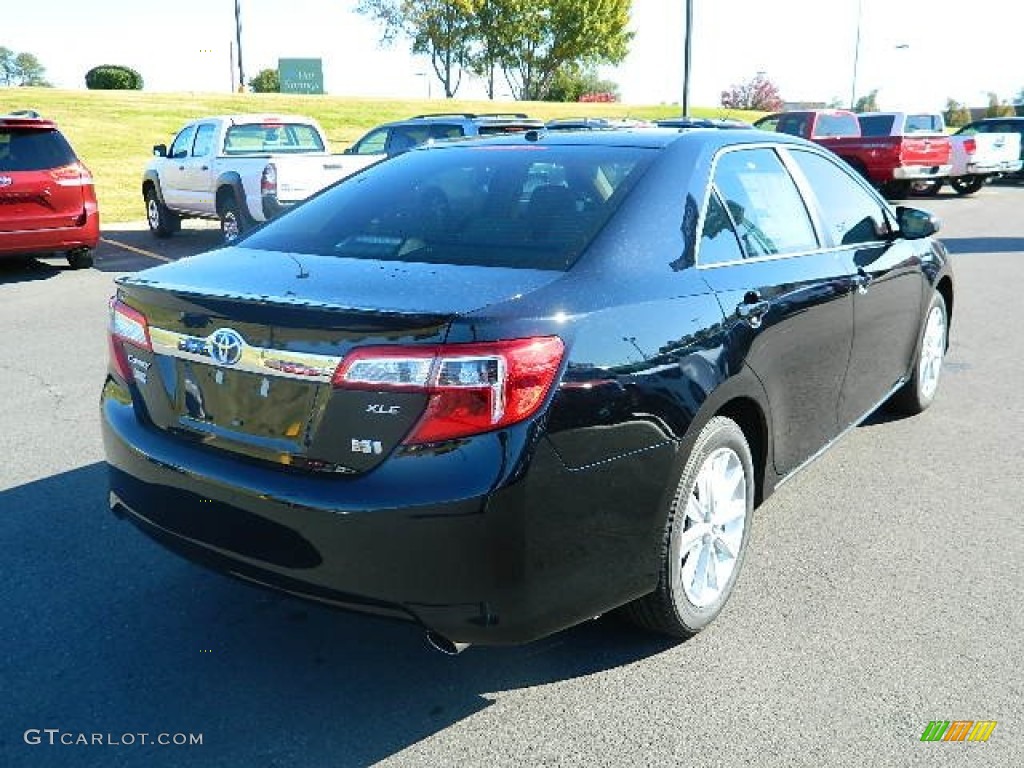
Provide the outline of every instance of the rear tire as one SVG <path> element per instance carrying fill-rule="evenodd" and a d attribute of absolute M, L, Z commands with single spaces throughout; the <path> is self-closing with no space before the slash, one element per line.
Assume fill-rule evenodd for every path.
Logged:
<path fill-rule="evenodd" d="M 939 292 L 935 291 L 930 302 L 920 333 L 918 355 L 910 379 L 891 397 L 890 404 L 895 411 L 907 415 L 915 415 L 927 409 L 934 400 L 948 343 L 948 316 L 945 300 Z"/>
<path fill-rule="evenodd" d="M 146 206 L 147 222 L 151 233 L 158 238 L 168 238 L 180 229 L 180 217 L 171 211 L 161 201 L 152 187 L 146 189 L 144 196 Z"/>
<path fill-rule="evenodd" d="M 924 180 L 911 183 L 911 190 L 915 196 L 930 197 L 936 196 L 941 189 L 944 183 L 944 179 L 936 179 L 934 180 Z"/>
<path fill-rule="evenodd" d="M 74 270 L 91 268 L 94 263 L 94 256 L 92 250 L 88 248 L 81 248 L 66 252 L 66 257 L 69 263 L 70 267 Z"/>
<path fill-rule="evenodd" d="M 226 197 L 221 205 L 220 212 L 220 223 L 223 242 L 226 245 L 232 245 L 250 229 L 248 218 L 241 209 L 234 195 Z"/>
<path fill-rule="evenodd" d="M 980 190 L 984 184 L 984 178 L 979 176 L 965 176 L 961 177 L 956 177 L 949 180 L 951 186 L 958 195 L 968 195 L 973 194 Z"/>
<path fill-rule="evenodd" d="M 890 181 L 883 184 L 880 189 L 882 193 L 886 198 L 895 199 L 903 199 L 908 197 L 911 191 L 911 183 L 908 181 Z"/>
<path fill-rule="evenodd" d="M 750 534 L 755 493 L 755 479 L 751 454 L 746 438 L 737 424 L 726 417 L 713 417 L 701 431 L 683 469 L 669 509 L 661 549 L 661 569 L 657 589 L 627 605 L 622 610 L 630 620 L 650 630 L 681 638 L 690 637 L 704 628 L 719 614 L 730 596 L 740 571 Z"/>

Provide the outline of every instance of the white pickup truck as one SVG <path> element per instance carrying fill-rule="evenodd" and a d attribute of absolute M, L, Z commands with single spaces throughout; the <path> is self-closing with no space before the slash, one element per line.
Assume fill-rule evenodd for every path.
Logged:
<path fill-rule="evenodd" d="M 1021 168 L 1021 134 L 1014 132 L 988 132 L 989 125 L 983 126 L 986 130 L 979 129 L 976 123 L 963 128 L 951 137 L 953 149 L 952 162 L 953 166 L 949 180 L 951 186 L 958 194 L 965 195 L 978 191 L 988 178 L 1018 172 Z"/>
<path fill-rule="evenodd" d="M 950 168 L 948 177 L 913 182 L 911 189 L 917 194 L 930 196 L 937 193 L 946 181 L 959 195 L 968 195 L 978 191 L 989 178 L 1020 170 L 1020 135 L 1013 133 L 982 133 L 971 125 L 948 137 L 951 145 Z M 858 115 L 864 135 L 887 135 L 944 136 L 946 131 L 943 115 L 939 113 L 878 112 Z"/>
<path fill-rule="evenodd" d="M 257 224 L 270 219 L 324 187 L 382 159 L 383 155 L 331 154 L 322 128 L 311 118 L 286 115 L 235 115 L 206 117 L 189 122 L 177 134 L 169 148 L 161 143 L 153 147 L 154 157 L 143 173 L 142 190 L 149 228 L 156 237 L 168 237 L 178 230 L 183 218 L 219 219 L 224 240 L 230 243 Z"/>

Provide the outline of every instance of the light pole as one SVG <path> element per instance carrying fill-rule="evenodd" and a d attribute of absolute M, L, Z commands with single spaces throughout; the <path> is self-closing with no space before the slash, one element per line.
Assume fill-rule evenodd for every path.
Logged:
<path fill-rule="evenodd" d="M 685 0 L 685 22 L 683 68 L 682 116 L 687 118 L 689 110 L 690 83 L 691 65 L 692 31 L 692 21 L 693 15 L 692 0 Z"/>
<path fill-rule="evenodd" d="M 238 86 L 238 92 L 244 92 L 245 88 L 245 82 L 242 51 L 242 31 L 240 5 L 240 0 L 235 0 L 234 5 L 235 10 L 236 32 L 236 36 L 238 52 L 238 73 L 239 77 Z"/>
<path fill-rule="evenodd" d="M 427 93 L 427 99 L 431 101 L 432 95 L 430 76 L 430 73 L 426 72 L 416 72 L 414 75 L 424 77 L 426 83 Z"/>
<path fill-rule="evenodd" d="M 858 0 L 857 7 L 856 34 L 852 81 L 851 87 L 850 108 L 851 110 L 855 109 L 856 101 L 856 91 L 858 70 L 861 32 L 861 22 L 862 0 Z"/>

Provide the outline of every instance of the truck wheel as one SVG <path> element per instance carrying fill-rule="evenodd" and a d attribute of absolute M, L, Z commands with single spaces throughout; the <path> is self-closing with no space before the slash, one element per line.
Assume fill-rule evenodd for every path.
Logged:
<path fill-rule="evenodd" d="M 151 233 L 159 238 L 167 238 L 180 229 L 180 217 L 168 209 L 159 199 L 152 187 L 146 189 L 144 196 L 146 206 L 147 222 Z"/>
<path fill-rule="evenodd" d="M 916 181 L 911 183 L 911 189 L 914 195 L 918 196 L 931 197 L 937 195 L 944 183 L 944 179 L 936 179 L 934 180 L 928 180 Z"/>
<path fill-rule="evenodd" d="M 890 181 L 883 184 L 880 190 L 885 197 L 892 199 L 902 199 L 908 197 L 911 191 L 911 183 L 908 181 Z"/>
<path fill-rule="evenodd" d="M 229 245 L 235 242 L 249 229 L 248 220 L 242 211 L 235 197 L 231 195 L 223 201 L 220 212 L 220 222 L 223 242 Z"/>
<path fill-rule="evenodd" d="M 964 176 L 950 179 L 950 184 L 956 193 L 960 195 L 969 195 L 975 193 L 981 189 L 984 183 L 984 178 L 980 176 Z"/>

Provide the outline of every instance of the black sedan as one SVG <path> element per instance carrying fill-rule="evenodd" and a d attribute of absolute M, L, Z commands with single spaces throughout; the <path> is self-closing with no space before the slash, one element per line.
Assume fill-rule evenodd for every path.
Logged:
<path fill-rule="evenodd" d="M 890 206 L 833 154 L 801 139 L 752 131 L 649 131 L 542 132 L 418 149 L 338 183 L 231 247 L 121 278 L 111 305 L 111 362 L 101 405 L 113 510 L 174 551 L 240 578 L 332 605 L 408 619 L 428 630 L 434 644 L 452 653 L 471 643 L 523 643 L 618 608 L 646 627 L 683 638 L 700 630 L 719 613 L 737 583 L 756 508 L 785 480 L 884 403 L 911 415 L 929 407 L 939 382 L 955 294 L 948 259 L 928 213 Z M 809 518 L 834 513 L 843 500 L 807 499 Z"/>

